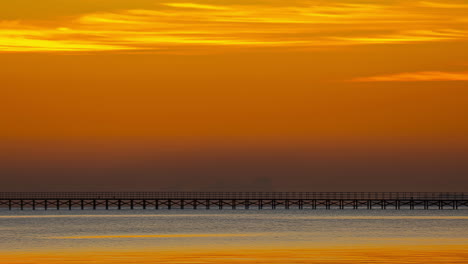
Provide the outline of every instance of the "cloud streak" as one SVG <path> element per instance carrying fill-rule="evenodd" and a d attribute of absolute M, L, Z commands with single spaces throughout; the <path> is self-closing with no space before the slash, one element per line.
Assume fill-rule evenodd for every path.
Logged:
<path fill-rule="evenodd" d="M 468 22 L 464 16 L 450 8 L 458 5 L 449 3 L 420 2 L 416 5 L 399 3 L 389 4 L 369 4 L 332 1 L 325 4 L 316 4 L 293 1 L 280 5 L 272 0 L 259 3 L 228 5 L 214 5 L 199 0 L 199 2 L 172 2 L 156 4 L 154 8 L 132 9 L 85 13 L 72 17 L 63 18 L 58 15 L 56 19 L 39 23 L 33 20 L 9 21 L 0 22 L 0 52 L 87 51 L 138 50 L 155 51 L 217 46 L 286 48 L 291 47 L 327 47 L 353 45 L 366 45 L 445 41 L 466 41 L 468 37 Z"/>
<path fill-rule="evenodd" d="M 204 4 L 186 3 L 168 3 L 164 4 L 164 5 L 172 7 L 188 8 L 199 9 L 218 10 L 225 10 L 229 9 L 229 8 L 221 6 L 208 5 Z"/>
<path fill-rule="evenodd" d="M 457 9 L 468 9 L 468 4 L 461 4 L 445 2 L 434 2 L 426 1 L 423 1 L 419 2 L 419 4 L 424 7 L 440 8 Z"/>
<path fill-rule="evenodd" d="M 468 71 L 456 72 L 429 71 L 423 71 L 421 72 L 413 72 L 403 73 L 384 75 L 356 78 L 351 80 L 353 82 L 411 82 L 434 81 L 468 81 Z"/>

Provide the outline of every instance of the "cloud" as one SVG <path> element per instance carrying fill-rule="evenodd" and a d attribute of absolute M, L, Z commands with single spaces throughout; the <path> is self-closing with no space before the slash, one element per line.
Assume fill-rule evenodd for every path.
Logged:
<path fill-rule="evenodd" d="M 202 4 L 190 3 L 166 3 L 162 5 L 164 5 L 172 7 L 183 8 L 203 9 L 214 10 L 225 10 L 229 9 L 228 7 L 218 6 Z"/>
<path fill-rule="evenodd" d="M 424 7 L 439 8 L 458 9 L 468 9 L 468 4 L 461 4 L 446 2 L 434 2 L 426 1 L 422 1 L 418 4 Z"/>
<path fill-rule="evenodd" d="M 441 29 L 437 31 L 429 30 L 422 30 L 402 31 L 397 34 L 369 36 L 367 37 L 355 37 L 339 38 L 340 40 L 347 41 L 351 43 L 353 42 L 359 44 L 370 44 L 397 43 L 420 42 L 429 42 L 454 40 L 467 38 L 468 34 L 468 31 L 464 31 L 448 29 Z"/>
<path fill-rule="evenodd" d="M 468 81 L 468 71 L 456 72 L 427 71 L 420 72 L 413 72 L 374 76 L 357 78 L 350 80 L 353 82 L 410 82 L 433 81 Z"/>
<path fill-rule="evenodd" d="M 0 22 L 0 52 L 39 52 L 129 50 L 156 51 L 182 49 L 187 53 L 192 48 L 210 50 L 213 46 L 222 47 L 228 46 L 241 47 L 272 47 L 276 48 L 303 47 L 331 47 L 351 45 L 376 45 L 381 44 L 447 41 L 464 41 L 468 39 L 468 21 L 465 16 L 448 8 L 442 8 L 437 12 L 403 3 L 383 4 L 343 3 L 335 0 L 320 4 L 314 4 L 294 0 L 279 4 L 272 0 L 267 0 L 260 3 L 252 1 L 250 4 L 214 5 L 201 1 L 197 2 L 163 3 L 155 6 L 151 9 L 147 8 L 88 13 L 83 13 L 72 18 L 64 16 L 40 23 L 35 20 L 7 21 Z M 434 6 L 434 2 L 421 2 L 420 4 Z"/>
<path fill-rule="evenodd" d="M 120 49 L 121 50 L 128 50 L 134 48 L 127 46 L 121 46 L 109 43 L 95 42 L 78 39 L 74 39 L 70 40 L 65 37 L 61 38 L 53 39 L 53 36 L 60 35 L 65 35 L 57 32 L 69 31 L 63 28 L 59 28 L 55 30 L 40 31 L 30 30 L 0 30 L 0 52 L 28 52 L 35 51 L 33 52 L 50 51 L 104 51 Z"/>

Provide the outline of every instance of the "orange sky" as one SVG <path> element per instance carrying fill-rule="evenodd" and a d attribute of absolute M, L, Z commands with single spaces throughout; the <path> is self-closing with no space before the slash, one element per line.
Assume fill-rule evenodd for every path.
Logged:
<path fill-rule="evenodd" d="M 261 154 L 242 162 L 248 170 L 268 174 L 265 163 L 289 163 L 298 154 L 302 165 L 315 156 L 310 149 L 333 154 L 334 158 L 322 157 L 329 164 L 366 164 L 365 157 L 386 156 L 374 163 L 392 163 L 388 156 L 397 157 L 398 175 L 412 175 L 435 171 L 422 163 L 437 161 L 435 179 L 455 173 L 454 180 L 460 180 L 468 168 L 461 163 L 468 147 L 468 3 L 464 1 L 334 1 L 222 0 L 218 1 L 106 0 L 35 1 L 20 0 L 0 2 L 0 143 L 2 147 L 0 168 L 4 175 L 22 175 L 30 178 L 38 168 L 65 167 L 60 173 L 48 171 L 40 172 L 64 178 L 68 170 L 101 167 L 111 179 L 121 163 L 129 163 L 128 168 L 146 169 L 156 162 L 149 157 L 164 157 L 168 148 L 182 155 L 169 158 L 175 165 L 179 160 L 187 170 L 176 175 L 186 175 L 200 159 L 204 159 L 201 174 L 210 174 L 206 168 L 221 154 L 221 166 L 233 165 L 244 157 L 226 157 L 226 152 L 255 153 L 279 152 L 278 157 L 262 159 Z M 173 167 L 162 170 L 158 166 L 148 174 L 170 173 Z M 305 169 L 304 175 L 322 173 L 324 169 L 317 170 Z M 421 160 L 413 160 L 413 154 L 400 153 L 425 153 Z M 21 182 L 12 183 L 15 189 L 21 188 Z M 362 174 L 379 174 L 376 169 Z M 439 187 L 431 184 L 423 189 Z M 294 155 L 281 156 L 285 151 Z"/>

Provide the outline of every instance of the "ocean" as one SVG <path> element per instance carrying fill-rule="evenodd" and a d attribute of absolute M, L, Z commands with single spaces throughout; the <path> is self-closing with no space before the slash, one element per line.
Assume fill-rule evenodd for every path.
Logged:
<path fill-rule="evenodd" d="M 74 210 L 0 211 L 0 263 L 24 264 L 31 263 L 468 263 L 468 210 L 284 210 L 186 210 Z"/>

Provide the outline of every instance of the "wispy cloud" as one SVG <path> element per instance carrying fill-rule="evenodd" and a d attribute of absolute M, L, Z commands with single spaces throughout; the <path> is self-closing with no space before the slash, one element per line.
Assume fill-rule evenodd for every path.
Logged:
<path fill-rule="evenodd" d="M 367 44 L 390 43 L 397 43 L 420 42 L 428 42 L 443 41 L 463 39 L 468 38 L 468 31 L 463 31 L 448 29 L 441 29 L 437 31 L 431 30 L 422 30 L 402 31 L 398 33 L 394 34 L 384 35 L 379 35 L 363 37 L 352 37 L 338 38 L 344 41 L 353 42 L 360 44 Z"/>
<path fill-rule="evenodd" d="M 39 23 L 33 20 L 11 21 L 0 22 L 0 52 L 77 51 L 142 50 L 169 50 L 182 47 L 186 50 L 196 46 L 279 47 L 328 47 L 348 45 L 376 45 L 384 43 L 403 43 L 449 41 L 466 41 L 468 37 L 468 22 L 464 16 L 447 7 L 458 5 L 449 3 L 423 2 L 418 3 L 431 8 L 420 10 L 419 6 L 400 3 L 388 4 L 369 4 L 332 1 L 320 4 L 312 4 L 293 0 L 281 5 L 274 1 L 258 3 L 227 5 L 198 2 L 171 2 L 159 4 L 152 8 L 86 13 L 70 18 L 58 18 L 54 20 Z M 439 8 L 438 12 L 434 12 L 432 8 Z"/>
<path fill-rule="evenodd" d="M 204 4 L 188 3 L 166 3 L 162 5 L 164 5 L 172 7 L 185 8 L 203 9 L 214 10 L 227 10 L 230 8 L 223 6 L 217 6 Z"/>
<path fill-rule="evenodd" d="M 410 82 L 433 81 L 468 81 L 468 71 L 456 72 L 429 71 L 423 71 L 421 72 L 412 72 L 384 75 L 373 76 L 357 78 L 350 80 L 353 82 Z"/>
<path fill-rule="evenodd" d="M 468 4 L 464 4 L 445 2 L 434 2 L 426 1 L 422 1 L 418 3 L 423 7 L 440 8 L 449 8 L 458 9 L 462 8 L 463 9 L 468 9 Z"/>

